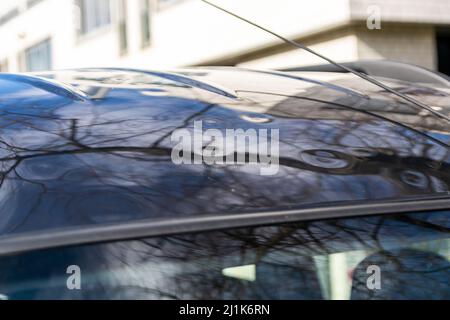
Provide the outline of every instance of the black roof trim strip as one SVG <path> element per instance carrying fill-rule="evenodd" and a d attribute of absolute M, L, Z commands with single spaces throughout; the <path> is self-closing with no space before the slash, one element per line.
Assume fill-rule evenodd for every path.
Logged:
<path fill-rule="evenodd" d="M 425 211 L 450 209 L 450 197 L 443 198 L 419 199 L 414 200 L 382 202 L 367 202 L 363 204 L 344 205 L 310 208 L 288 211 L 281 211 L 254 213 L 207 216 L 198 216 L 189 218 L 142 221 L 138 221 L 131 223 L 55 230 L 46 232 L 36 232 L 0 238 L 0 255 L 11 255 L 31 251 L 78 245 L 130 240 L 141 238 L 213 231 L 235 228 L 263 226 L 267 225 L 319 220 L 387 214 L 406 213 Z"/>

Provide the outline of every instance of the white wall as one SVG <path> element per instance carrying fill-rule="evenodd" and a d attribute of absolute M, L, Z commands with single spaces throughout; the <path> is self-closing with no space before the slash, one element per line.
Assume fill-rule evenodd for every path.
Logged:
<path fill-rule="evenodd" d="M 128 0 L 128 34 L 129 50 L 127 55 L 120 56 L 116 24 L 95 32 L 80 39 L 76 36 L 77 21 L 72 0 L 46 0 L 0 28 L 0 39 L 8 45 L 0 46 L 0 60 L 7 56 L 11 71 L 18 71 L 17 58 L 18 54 L 30 46 L 48 37 L 53 38 L 53 67 L 57 69 L 96 66 L 122 66 L 146 68 L 160 68 L 196 64 L 206 60 L 223 58 L 277 43 L 278 40 L 269 35 L 196 0 L 188 0 L 154 13 L 152 20 L 152 44 L 143 51 L 140 42 L 140 32 L 138 0 Z M 306 11 L 304 1 L 290 0 L 215 0 L 219 3 L 230 9 L 289 37 L 296 37 L 309 34 L 325 28 L 332 27 L 347 22 L 350 16 L 348 0 L 318 0 L 308 3 Z M 16 0 L 1 0 L 4 5 L 10 4 Z"/>
<path fill-rule="evenodd" d="M 27 48 L 48 37 L 53 38 L 53 69 L 99 66 L 118 66 L 142 68 L 164 68 L 189 65 L 224 59 L 257 51 L 281 43 L 276 38 L 204 4 L 197 0 L 186 0 L 154 13 L 152 19 L 152 44 L 143 50 L 140 42 L 141 34 L 138 4 L 140 0 L 128 0 L 128 54 L 120 56 L 118 29 L 117 23 L 80 38 L 76 36 L 77 20 L 73 0 L 46 0 L 0 28 L 0 38 L 3 44 L 0 48 L 0 62 L 7 56 L 11 72 L 18 71 L 18 55 Z M 398 48 L 398 54 L 388 50 L 392 44 L 399 43 L 399 38 L 411 39 L 416 34 L 397 32 L 397 36 L 388 37 L 388 32 L 349 33 L 333 37 L 333 30 L 343 29 L 353 23 L 363 26 L 367 15 L 367 6 L 374 3 L 382 7 L 382 17 L 388 21 L 401 21 L 411 23 L 419 16 L 422 23 L 450 24 L 450 1 L 446 0 L 345 0 L 317 0 L 311 1 L 289 0 L 211 0 L 231 10 L 289 38 L 312 39 L 311 47 L 339 61 L 345 61 L 361 58 L 403 57 L 414 62 L 414 48 L 405 46 L 403 51 Z M 304 52 L 294 50 L 255 60 L 243 62 L 242 66 L 258 68 L 278 68 L 322 62 Z M 416 45 L 426 49 L 417 56 L 424 60 L 425 67 L 435 66 L 435 54 L 432 50 L 434 34 L 432 26 L 428 26 L 426 32 L 420 34 Z M 0 12 L 15 4 L 19 0 L 0 0 Z M 317 36 L 319 32 L 325 32 L 329 37 Z"/>
<path fill-rule="evenodd" d="M 78 23 L 74 1 L 70 0 L 46 0 L 23 13 L 0 28 L 0 38 L 5 45 L 0 46 L 0 60 L 8 57 L 10 71 L 19 71 L 19 54 L 29 47 L 47 38 L 52 38 L 52 45 L 53 67 L 59 69 L 88 66 L 107 65 L 117 64 L 119 55 L 117 32 L 113 25 L 96 31 L 86 36 L 77 37 L 77 29 Z M 3 1 L 11 3 L 11 0 L 1 0 Z"/>
<path fill-rule="evenodd" d="M 257 48 L 279 43 L 276 38 L 199 1 L 187 1 L 181 4 L 171 7 L 158 13 L 154 18 L 154 37 L 152 47 L 127 62 L 134 65 L 163 66 L 199 64 L 205 61 L 229 57 L 239 53 L 244 53 Z M 349 0 L 322 0 L 308 1 L 307 6 L 304 1 L 292 0 L 215 0 L 215 2 L 243 16 L 267 27 L 288 37 L 296 38 L 345 23 L 350 20 Z"/>

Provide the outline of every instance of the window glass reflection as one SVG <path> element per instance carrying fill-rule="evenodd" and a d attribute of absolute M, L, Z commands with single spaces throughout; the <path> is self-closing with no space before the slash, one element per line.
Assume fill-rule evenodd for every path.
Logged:
<path fill-rule="evenodd" d="M 0 258 L 0 296 L 9 299 L 450 299 L 450 293 L 450 214 L 435 212 L 313 222 L 146 239 L 42 251 Z M 67 283 L 71 274 L 66 273 L 68 266 L 80 267 L 81 290 L 68 290 Z M 381 282 L 377 285 L 372 268 L 379 269 Z"/>

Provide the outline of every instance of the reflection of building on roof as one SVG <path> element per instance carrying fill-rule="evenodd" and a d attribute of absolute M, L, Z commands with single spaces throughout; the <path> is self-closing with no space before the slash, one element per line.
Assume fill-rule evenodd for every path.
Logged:
<path fill-rule="evenodd" d="M 95 66 L 127 66 L 143 68 L 165 68 L 169 66 L 208 65 L 236 65 L 261 68 L 287 68 L 323 62 L 308 53 L 293 49 L 267 34 L 198 1 L 183 0 L 5 0 L 0 3 L 0 37 L 5 45 L 0 46 L 0 71 L 28 71 Z M 450 74 L 450 62 L 446 59 L 450 44 L 450 3 L 445 0 L 409 0 L 407 6 L 403 0 L 320 0 L 309 2 L 286 0 L 262 1 L 214 0 L 220 4 L 290 38 L 300 40 L 314 49 L 339 61 L 386 58 L 415 64 Z M 381 19 L 381 30 L 369 30 L 366 23 L 373 5 L 380 9 Z"/>

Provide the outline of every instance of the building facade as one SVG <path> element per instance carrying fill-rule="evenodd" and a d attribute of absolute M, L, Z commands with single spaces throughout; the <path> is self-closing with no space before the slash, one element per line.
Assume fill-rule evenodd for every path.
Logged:
<path fill-rule="evenodd" d="M 197 0 L 2 0 L 0 4 L 0 72 L 39 71 L 37 70 L 112 66 L 138 68 L 165 68 L 198 65 L 236 65 L 255 68 L 284 68 L 321 63 L 319 59 L 306 52 L 292 48 L 272 36 L 223 13 Z M 289 38 L 301 41 L 321 53 L 341 62 L 362 59 L 391 59 L 415 64 L 450 74 L 450 63 L 447 58 L 450 51 L 450 0 L 322 0 L 308 1 L 286 0 L 214 0 L 219 4 Z M 374 16 L 381 18 L 379 27 L 373 28 L 368 24 Z"/>

